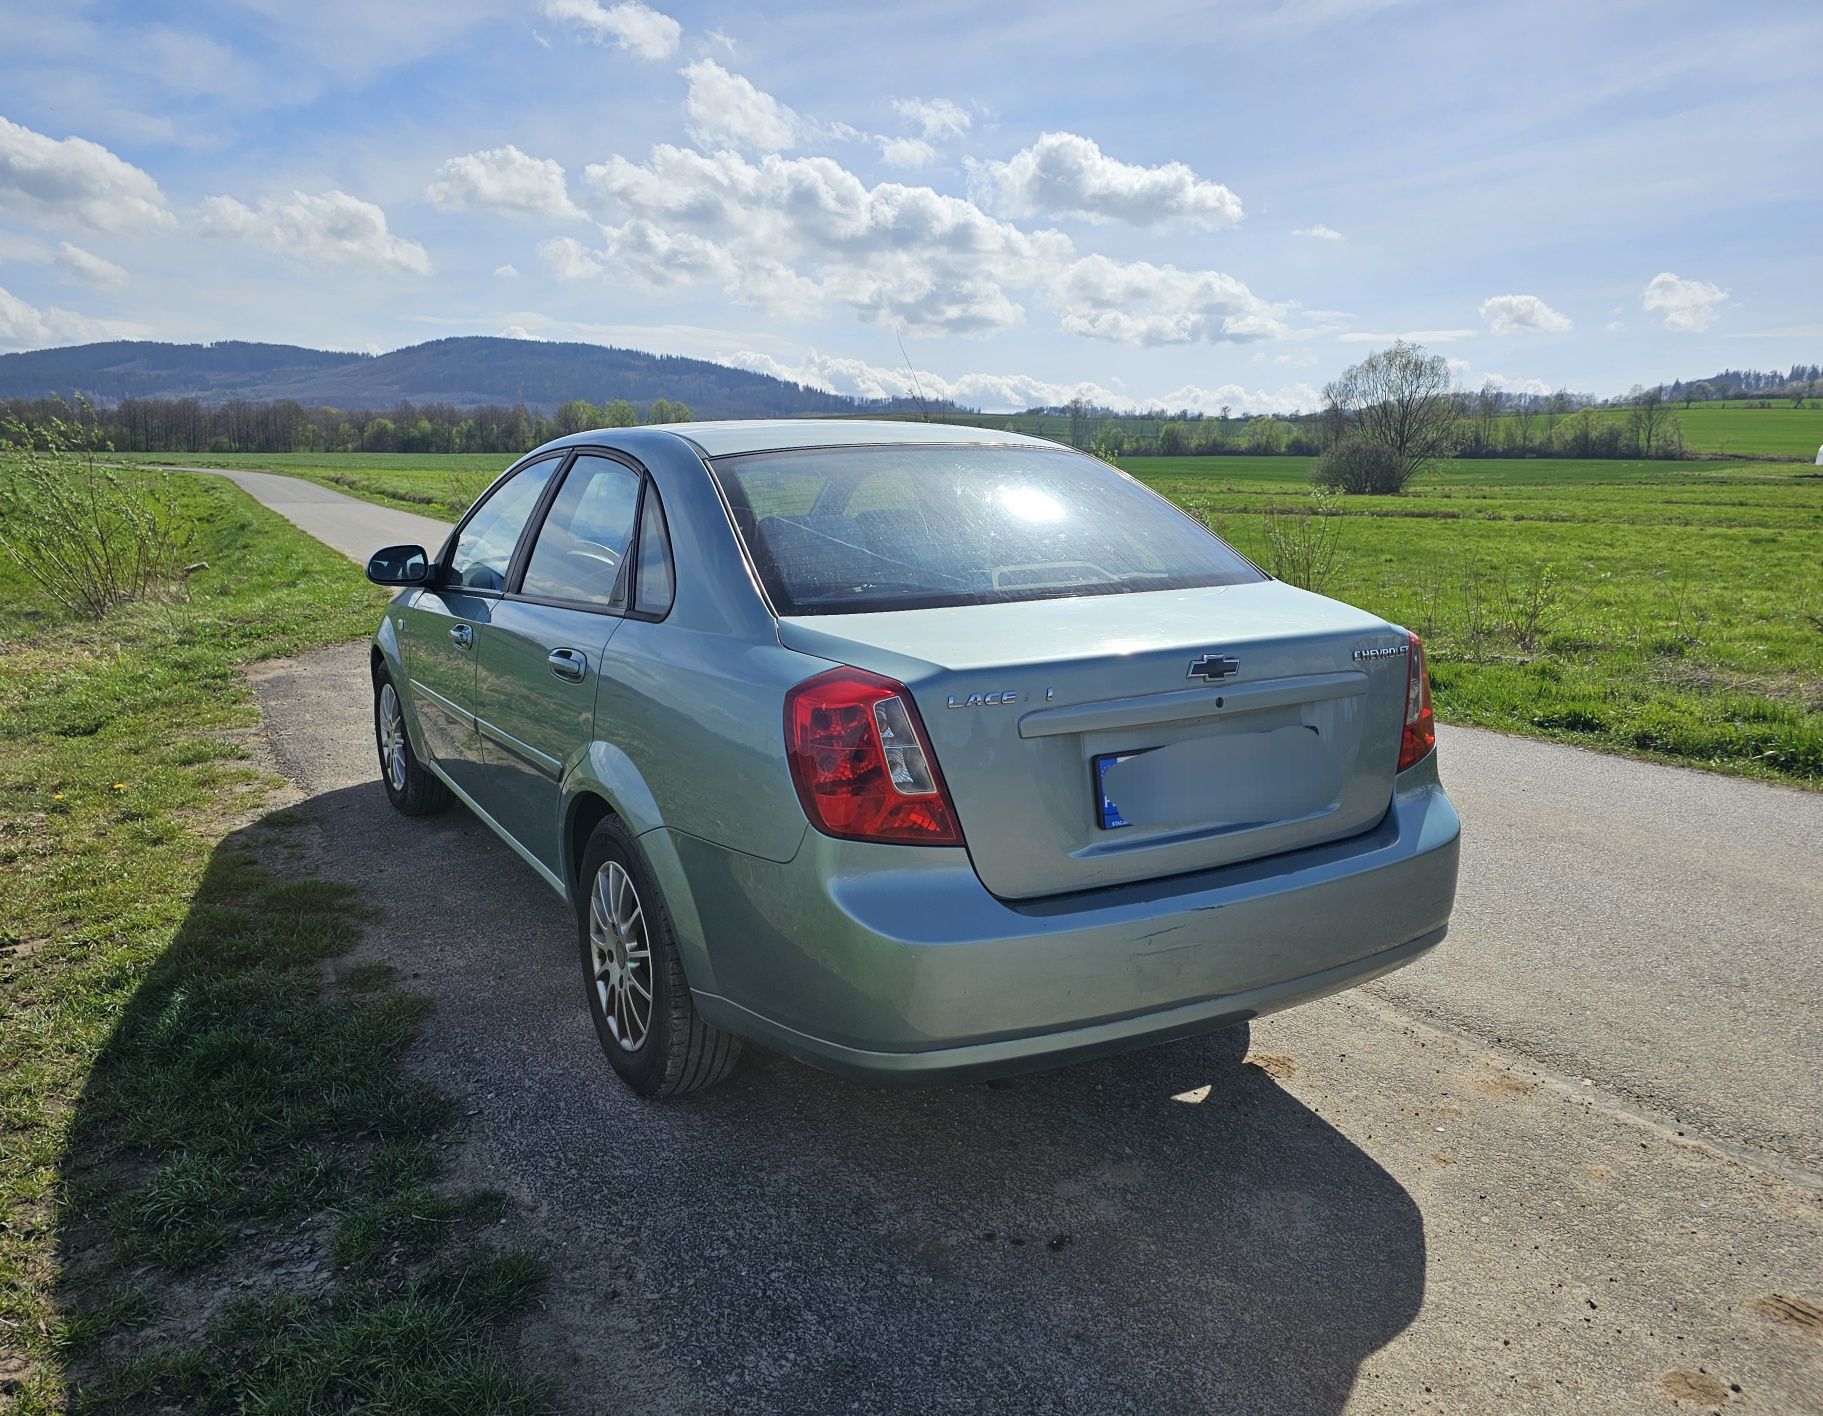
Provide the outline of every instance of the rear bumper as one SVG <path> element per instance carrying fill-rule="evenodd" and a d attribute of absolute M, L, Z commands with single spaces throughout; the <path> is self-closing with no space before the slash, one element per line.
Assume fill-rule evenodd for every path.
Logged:
<path fill-rule="evenodd" d="M 671 836 L 695 910 L 708 985 L 694 993 L 700 1012 L 714 1024 L 827 1069 L 871 1080 L 923 1083 L 1017 1072 L 1215 1029 L 1349 987 L 1411 962 L 1443 939 L 1455 893 L 1459 832 L 1457 815 L 1435 778 L 1434 758 L 1401 777 L 1391 810 L 1376 828 L 1345 841 L 1200 873 L 1030 902 L 1001 901 L 982 887 L 964 851 L 841 843 L 811 832 L 792 862 L 770 863 L 681 835 Z"/>

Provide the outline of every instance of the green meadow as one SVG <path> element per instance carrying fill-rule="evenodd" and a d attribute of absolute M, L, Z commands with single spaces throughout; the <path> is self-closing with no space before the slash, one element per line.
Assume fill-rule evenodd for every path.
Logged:
<path fill-rule="evenodd" d="M 1759 406 L 1760 400 L 1696 402 L 1687 408 L 1675 401 L 1665 405 L 1681 425 L 1687 451 L 1701 454 L 1746 457 L 1792 457 L 1813 461 L 1823 443 L 1823 398 L 1806 399 L 1802 407 L 1794 407 L 1789 398 L 1771 401 L 1771 407 Z M 1626 408 L 1595 409 L 1597 418 L 1624 426 L 1630 414 Z M 1541 436 L 1546 416 L 1534 414 L 1529 425 L 1534 438 Z"/>
<path fill-rule="evenodd" d="M 1445 719 L 1752 774 L 1823 785 L 1823 479 L 1801 465 L 1480 459 L 1449 463 L 1398 497 L 1352 497 L 1337 502 L 1335 567 L 1323 590 L 1420 632 L 1431 648 L 1438 710 Z M 1264 511 L 1308 507 L 1307 460 L 1294 458 L 1129 459 L 1126 469 L 1202 518 L 1245 552 L 1270 564 Z"/>
<path fill-rule="evenodd" d="M 1402 497 L 1351 497 L 1334 503 L 1337 559 L 1323 590 L 1419 631 L 1431 648 L 1438 709 L 1444 719 L 1810 785 L 1823 785 L 1823 478 L 1806 464 L 1529 459 L 1454 461 L 1423 477 Z M 1309 509 L 1306 457 L 1125 458 L 1123 467 L 1208 522 L 1243 551 L 1270 565 L 1264 512 Z M 456 456 L 279 454 L 184 458 L 188 461 L 290 472 L 389 505 L 452 518 L 508 459 L 503 455 Z"/>
<path fill-rule="evenodd" d="M 1760 407 L 1761 400 L 1694 402 L 1687 409 L 1679 401 L 1665 404 L 1667 411 L 1679 420 L 1688 452 L 1707 455 L 1814 459 L 1823 442 L 1823 398 L 1809 398 L 1798 408 L 1788 398 L 1771 400 L 1771 407 Z M 997 428 L 1064 441 L 1071 438 L 1071 419 L 1067 414 L 1049 413 L 939 415 L 937 420 Z M 1161 427 L 1175 419 L 1125 414 L 1111 419 L 1088 418 L 1083 425 L 1084 439 L 1108 422 L 1142 446 L 1151 446 Z M 1536 414 L 1525 419 L 1525 433 L 1533 443 L 1542 440 L 1548 423 L 1562 423 L 1567 415 Z M 1630 414 L 1626 407 L 1592 409 L 1596 418 L 1624 427 Z M 1238 444 L 1244 441 L 1247 419 L 1239 416 L 1224 424 L 1225 440 Z M 1210 422 L 1191 424 L 1193 433 L 1210 429 Z M 1515 423 L 1514 415 L 1501 415 L 1500 423 Z"/>

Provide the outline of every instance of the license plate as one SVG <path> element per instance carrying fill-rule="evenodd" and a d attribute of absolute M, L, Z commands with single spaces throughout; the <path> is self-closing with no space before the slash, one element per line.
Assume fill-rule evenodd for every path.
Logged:
<path fill-rule="evenodd" d="M 1091 758 L 1097 825 L 1104 830 L 1128 829 L 1228 830 L 1298 819 L 1334 806 L 1342 794 L 1341 770 L 1335 753 L 1326 750 L 1319 735 L 1309 725 L 1296 724 L 1258 733 L 1230 732 Z"/>

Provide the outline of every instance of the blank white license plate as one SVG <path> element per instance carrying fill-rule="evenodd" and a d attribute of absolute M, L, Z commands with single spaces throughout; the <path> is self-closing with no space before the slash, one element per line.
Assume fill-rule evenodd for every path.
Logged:
<path fill-rule="evenodd" d="M 1103 829 L 1174 826 L 1236 827 L 1302 818 L 1334 804 L 1340 793 L 1339 772 L 1331 751 L 1312 727 L 1292 725 L 1261 733 L 1225 733 L 1162 746 L 1096 756 L 1093 765 L 1099 827 Z"/>

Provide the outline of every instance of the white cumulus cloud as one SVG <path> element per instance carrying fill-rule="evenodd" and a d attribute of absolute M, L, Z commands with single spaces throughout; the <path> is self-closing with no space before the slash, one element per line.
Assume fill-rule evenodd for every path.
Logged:
<path fill-rule="evenodd" d="M 913 98 L 894 101 L 893 108 L 904 119 L 917 127 L 925 140 L 933 142 L 963 136 L 972 126 L 971 114 L 959 105 L 947 99 L 926 100 Z"/>
<path fill-rule="evenodd" d="M 727 146 L 757 152 L 780 152 L 795 147 L 805 125 L 792 109 L 711 59 L 699 59 L 681 70 L 688 84 L 684 107 L 686 128 L 699 144 L 710 148 Z"/>
<path fill-rule="evenodd" d="M 175 220 L 155 179 L 101 145 L 75 136 L 57 140 L 0 117 L 0 209 L 14 209 L 39 220 L 71 221 L 98 231 L 129 232 L 149 227 L 169 227 Z"/>
<path fill-rule="evenodd" d="M 1051 296 L 1066 330 L 1096 338 L 1140 345 L 1180 344 L 1194 342 L 1244 342 L 1284 335 L 1283 308 L 1257 297 L 1238 279 L 1216 271 L 1192 271 L 1141 261 L 1121 263 L 1099 254 L 1082 257 L 1059 272 L 1051 284 Z"/>
<path fill-rule="evenodd" d="M 1280 413 L 1317 407 L 1320 394 L 1308 385 L 1294 385 L 1274 393 L 1228 384 L 1215 387 L 1182 386 L 1156 397 L 1138 398 L 1089 381 L 1065 383 L 1017 373 L 968 373 L 951 378 L 924 368 L 914 374 L 905 366 L 873 365 L 859 359 L 823 355 L 811 348 L 797 363 L 749 350 L 718 356 L 719 362 L 831 392 L 865 399 L 922 398 L 948 401 L 990 412 L 1021 411 L 1030 407 L 1060 407 L 1079 397 L 1091 405 L 1126 411 L 1158 408 L 1214 414 L 1224 407 L 1246 413 Z"/>
<path fill-rule="evenodd" d="M 0 287 L 0 347 L 30 349 L 141 335 L 146 331 L 140 326 L 96 319 L 56 307 L 38 308 Z"/>
<path fill-rule="evenodd" d="M 97 286 L 117 286 L 126 280 L 127 272 L 120 266 L 68 241 L 64 241 L 59 244 L 55 262 L 82 282 Z"/>
<path fill-rule="evenodd" d="M 746 350 L 718 356 L 719 362 L 830 392 L 866 399 L 923 398 L 930 400 L 948 400 L 987 411 L 1018 411 L 1030 407 L 1063 404 L 1078 396 L 1094 403 L 1112 406 L 1122 397 L 1094 383 L 1063 384 L 1018 374 L 969 373 L 951 380 L 924 368 L 913 373 L 907 366 L 876 366 L 859 359 L 821 355 L 813 348 L 795 365 L 763 353 Z"/>
<path fill-rule="evenodd" d="M 305 264 L 350 264 L 391 272 L 428 276 L 432 270 L 428 255 L 422 245 L 391 233 L 382 208 L 337 190 L 314 196 L 297 190 L 288 197 L 264 199 L 256 209 L 228 196 L 212 196 L 203 201 L 198 225 L 203 234 L 245 240 Z"/>
<path fill-rule="evenodd" d="M 845 305 L 864 319 L 887 321 L 914 332 L 983 333 L 1016 325 L 1025 314 L 1009 290 L 1034 286 L 1072 255 L 1069 240 L 1054 232 L 1029 233 L 989 216 L 971 202 L 924 187 L 889 182 L 871 186 L 830 158 L 769 155 L 752 161 L 727 148 L 710 154 L 661 144 L 644 164 L 617 157 L 585 169 L 584 179 L 595 195 L 625 219 L 602 229 L 606 244 L 591 252 L 577 243 L 547 242 L 544 259 L 559 276 L 586 276 L 618 269 L 657 285 L 713 277 L 742 302 L 808 316 L 826 304 Z"/>
<path fill-rule="evenodd" d="M 1479 306 L 1479 313 L 1487 322 L 1492 335 L 1501 336 L 1535 333 L 1562 333 L 1572 329 L 1572 321 L 1553 309 L 1537 296 L 1517 294 L 1491 296 Z"/>
<path fill-rule="evenodd" d="M 1316 224 L 1308 227 L 1295 229 L 1293 235 L 1334 242 L 1339 242 L 1345 239 L 1342 233 L 1326 225 Z"/>
<path fill-rule="evenodd" d="M 583 215 L 569 199 L 563 167 L 556 160 L 535 158 L 510 145 L 479 151 L 449 159 L 439 167 L 436 180 L 428 186 L 426 195 L 438 208 L 451 211 L 472 208 L 490 209 L 513 214 L 572 220 Z"/>
<path fill-rule="evenodd" d="M 670 58 L 678 49 L 682 31 L 678 21 L 635 0 L 604 6 L 597 0 L 541 0 L 540 11 L 554 20 L 573 25 L 598 42 L 611 41 L 639 58 L 655 61 Z"/>
<path fill-rule="evenodd" d="M 584 170 L 584 183 L 620 220 L 604 226 L 599 248 L 565 237 L 546 242 L 540 256 L 560 279 L 591 279 L 630 275 L 655 289 L 711 279 L 742 303 L 783 316 L 809 318 L 832 304 L 912 333 L 985 334 L 1019 325 L 1027 316 L 1020 296 L 1032 292 L 1052 304 L 1065 331 L 1134 345 L 1249 341 L 1285 334 L 1284 308 L 1259 298 L 1237 279 L 1218 272 L 1078 255 L 1070 238 L 1054 230 L 1029 231 L 988 214 L 968 199 L 893 181 L 871 186 L 831 158 L 770 155 L 751 160 L 728 148 L 710 153 L 660 144 L 644 164 L 618 156 Z"/>
<path fill-rule="evenodd" d="M 1200 178 L 1180 161 L 1149 167 L 1125 163 L 1103 153 L 1094 141 L 1071 133 L 1048 133 L 1007 161 L 971 164 L 971 173 L 980 197 L 1001 214 L 1014 217 L 1039 216 L 1121 222 L 1148 227 L 1180 220 L 1212 230 L 1239 222 L 1244 215 L 1241 201 L 1227 186 Z"/>
<path fill-rule="evenodd" d="M 936 162 L 938 155 L 936 148 L 924 139 L 912 137 L 883 137 L 878 139 L 883 161 L 889 166 L 901 168 L 919 168 L 929 166 Z"/>
<path fill-rule="evenodd" d="M 1660 315 L 1665 328 L 1678 332 L 1701 332 L 1714 323 L 1728 297 L 1728 291 L 1707 282 L 1682 278 L 1669 272 L 1657 274 L 1642 291 L 1642 306 L 1647 312 Z"/>

